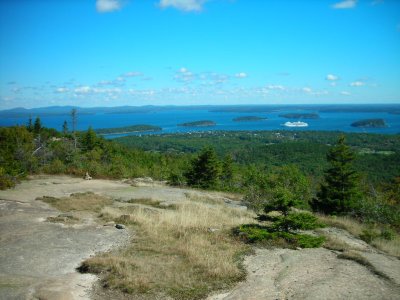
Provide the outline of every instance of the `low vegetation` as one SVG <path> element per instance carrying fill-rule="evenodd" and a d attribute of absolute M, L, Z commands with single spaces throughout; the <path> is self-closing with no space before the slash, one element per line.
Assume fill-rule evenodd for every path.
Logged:
<path fill-rule="evenodd" d="M 65 197 L 59 198 L 44 196 L 36 199 L 49 204 L 54 207 L 61 211 L 65 212 L 76 211 L 88 211 L 99 212 L 103 207 L 112 203 L 113 202 L 111 199 L 89 192 L 84 193 L 75 193 L 70 195 L 70 197 Z"/>
<path fill-rule="evenodd" d="M 249 247 L 234 238 L 230 233 L 232 227 L 244 223 L 253 222 L 253 215 L 249 212 L 227 207 L 221 203 L 212 205 L 199 201 L 188 201 L 177 204 L 171 209 L 154 209 L 152 201 L 139 201 L 139 203 L 150 203 L 150 209 L 142 205 L 136 206 L 132 200 L 132 206 L 121 208 L 104 207 L 100 216 L 106 221 L 112 220 L 123 223 L 135 231 L 135 239 L 126 248 L 113 252 L 102 254 L 87 260 L 78 269 L 83 272 L 91 272 L 100 274 L 104 286 L 128 293 L 141 294 L 144 299 L 153 299 L 157 296 L 162 297 L 170 296 L 175 299 L 200 299 L 215 289 L 226 288 L 246 276 L 240 266 L 241 256 L 249 251 Z"/>

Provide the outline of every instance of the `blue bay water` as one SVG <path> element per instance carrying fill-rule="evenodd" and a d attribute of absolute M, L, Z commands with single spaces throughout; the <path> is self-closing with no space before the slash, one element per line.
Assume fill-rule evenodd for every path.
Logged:
<path fill-rule="evenodd" d="M 297 121 L 298 119 L 289 119 L 278 116 L 285 113 L 310 113 L 310 111 L 288 110 L 280 110 L 275 112 L 261 113 L 217 112 L 205 110 L 166 110 L 142 113 L 116 114 L 106 114 L 102 113 L 94 114 L 78 114 L 77 130 L 87 130 L 90 125 L 93 129 L 121 127 L 138 124 L 147 124 L 161 127 L 162 131 L 152 133 L 174 133 L 223 130 L 230 131 L 273 130 L 306 130 L 329 131 L 360 132 L 391 134 L 396 134 L 400 133 L 400 115 L 391 114 L 383 112 L 318 112 L 320 119 L 300 119 L 302 121 L 307 122 L 310 126 L 303 128 L 289 128 L 281 125 L 287 121 Z M 44 126 L 60 130 L 65 119 L 71 128 L 69 115 L 45 116 L 39 116 Z M 378 118 L 384 119 L 388 126 L 387 128 L 360 128 L 352 127 L 351 123 L 364 119 L 375 119 Z M 215 122 L 216 126 L 204 127 L 187 127 L 177 126 L 177 124 L 188 122 L 198 121 L 200 120 L 211 120 Z M 24 118 L 0 118 L 0 126 L 25 125 L 28 121 L 28 117 Z M 242 116 L 254 116 L 265 117 L 268 119 L 252 122 L 235 122 L 233 119 Z M 108 135 L 107 138 L 111 138 L 122 135 Z"/>

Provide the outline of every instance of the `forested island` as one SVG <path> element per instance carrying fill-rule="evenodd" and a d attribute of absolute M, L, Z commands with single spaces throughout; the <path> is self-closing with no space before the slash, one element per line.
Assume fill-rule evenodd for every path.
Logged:
<path fill-rule="evenodd" d="M 267 119 L 266 117 L 250 116 L 243 116 L 241 117 L 237 117 L 232 120 L 235 122 L 249 122 L 265 120 Z"/>
<path fill-rule="evenodd" d="M 387 126 L 386 122 L 382 119 L 363 119 L 365 120 L 360 120 L 355 122 L 351 124 L 352 127 L 367 128 L 383 128 L 387 127 Z"/>
<path fill-rule="evenodd" d="M 137 132 L 149 132 L 160 131 L 163 129 L 160 127 L 151 125 L 141 124 L 137 124 L 139 125 L 134 125 L 115 128 L 107 128 L 95 129 L 94 131 L 98 134 L 104 135 L 111 134 L 119 134 Z"/>
<path fill-rule="evenodd" d="M 189 122 L 178 124 L 178 126 L 189 127 L 203 127 L 214 126 L 217 124 L 213 121 L 209 120 L 201 120 L 199 121 Z"/>
<path fill-rule="evenodd" d="M 283 114 L 279 115 L 280 117 L 292 119 L 318 119 L 319 117 L 319 115 L 315 113 L 286 113 L 288 114 Z"/>

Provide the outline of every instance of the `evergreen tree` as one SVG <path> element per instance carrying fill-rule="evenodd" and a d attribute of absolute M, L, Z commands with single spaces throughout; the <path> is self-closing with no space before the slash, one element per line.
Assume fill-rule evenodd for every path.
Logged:
<path fill-rule="evenodd" d="M 184 175 L 186 177 L 188 185 L 203 188 L 211 188 L 216 186 L 221 172 L 220 167 L 220 163 L 218 159 L 214 149 L 210 147 L 205 147 L 201 152 L 196 158 L 192 160 L 190 168 Z"/>
<path fill-rule="evenodd" d="M 353 169 L 353 162 L 355 158 L 355 154 L 345 142 L 345 137 L 341 136 L 335 146 L 331 148 L 331 149 L 327 155 L 327 159 L 330 164 L 330 168 L 325 173 L 324 183 L 321 185 L 320 190 L 317 194 L 317 198 L 313 200 L 312 206 L 316 210 L 331 214 L 344 214 L 353 212 L 361 196 L 358 186 L 358 174 Z"/>
<path fill-rule="evenodd" d="M 224 185 L 228 187 L 231 186 L 233 178 L 234 173 L 233 166 L 233 160 L 231 155 L 226 155 L 223 161 L 222 160 L 221 179 L 223 181 Z"/>
<path fill-rule="evenodd" d="M 96 134 L 92 128 L 91 126 L 90 126 L 85 134 L 83 138 L 83 142 L 86 149 L 89 150 L 93 150 L 97 144 L 97 138 Z"/>
<path fill-rule="evenodd" d="M 65 136 L 68 132 L 68 125 L 66 120 L 64 120 L 64 122 L 62 126 L 62 131 Z"/>
<path fill-rule="evenodd" d="M 33 126 L 32 117 L 30 114 L 27 126 L 27 130 L 30 132 L 34 131 L 33 130 Z"/>
<path fill-rule="evenodd" d="M 36 117 L 33 128 L 33 131 L 37 134 L 39 134 L 41 129 L 42 129 L 41 121 L 39 117 Z"/>

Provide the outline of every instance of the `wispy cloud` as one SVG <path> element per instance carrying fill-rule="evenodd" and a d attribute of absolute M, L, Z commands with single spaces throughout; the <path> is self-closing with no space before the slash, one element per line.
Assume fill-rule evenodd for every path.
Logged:
<path fill-rule="evenodd" d="M 332 5 L 332 8 L 337 9 L 347 9 L 354 8 L 356 5 L 357 4 L 357 0 L 346 0 L 342 1 Z"/>
<path fill-rule="evenodd" d="M 340 78 L 337 76 L 332 74 L 328 74 L 326 77 L 326 80 L 331 81 L 336 81 Z"/>
<path fill-rule="evenodd" d="M 358 87 L 366 85 L 365 84 L 365 82 L 361 81 L 354 81 L 356 82 L 352 82 L 351 81 L 350 86 L 354 87 Z"/>
<path fill-rule="evenodd" d="M 56 89 L 55 92 L 58 93 L 65 93 L 69 91 L 69 89 L 65 87 L 60 87 Z"/>
<path fill-rule="evenodd" d="M 131 72 L 128 72 L 122 75 L 122 76 L 127 77 L 134 77 L 143 76 L 143 73 L 135 71 Z"/>
<path fill-rule="evenodd" d="M 87 94 L 92 92 L 92 90 L 90 86 L 81 86 L 77 88 L 73 91 L 77 94 Z"/>
<path fill-rule="evenodd" d="M 121 1 L 117 0 L 96 0 L 96 8 L 98 12 L 102 13 L 106 13 L 115 11 L 121 9 L 122 6 Z"/>
<path fill-rule="evenodd" d="M 307 87 L 303 87 L 302 90 L 303 92 L 308 93 L 312 93 L 313 91 L 311 88 Z"/>
<path fill-rule="evenodd" d="M 286 89 L 284 86 L 280 85 L 268 85 L 266 88 L 269 90 L 280 90 L 282 91 Z"/>
<path fill-rule="evenodd" d="M 159 4 L 161 8 L 166 8 L 171 7 L 175 8 L 179 10 L 188 11 L 201 11 L 205 2 L 209 0 L 161 0 Z"/>
<path fill-rule="evenodd" d="M 244 72 L 242 72 L 235 74 L 235 77 L 238 78 L 244 78 L 248 77 L 248 74 Z"/>
<path fill-rule="evenodd" d="M 345 96 L 349 96 L 352 94 L 349 92 L 345 91 L 341 91 L 340 94 Z"/>

